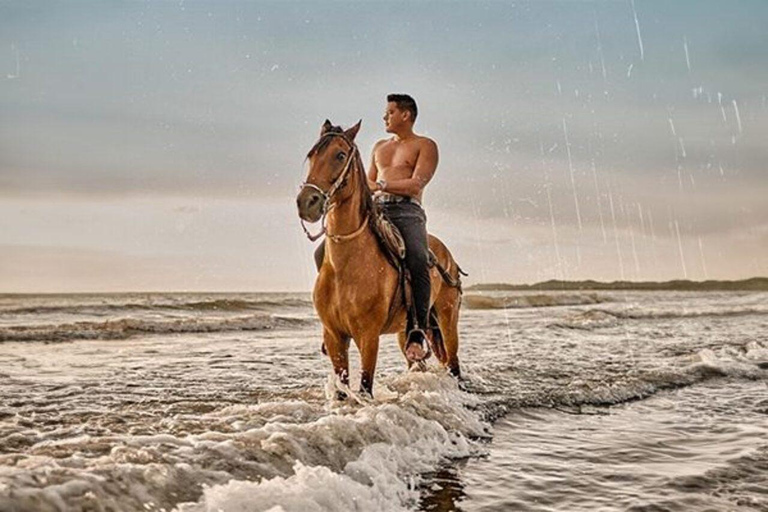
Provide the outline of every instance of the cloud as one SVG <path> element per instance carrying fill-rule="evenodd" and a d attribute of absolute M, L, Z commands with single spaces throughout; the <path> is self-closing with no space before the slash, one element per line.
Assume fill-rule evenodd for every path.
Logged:
<path fill-rule="evenodd" d="M 612 235 L 614 223 L 625 248 L 654 228 L 659 246 L 676 248 L 674 222 L 694 254 L 700 237 L 711 251 L 720 251 L 743 268 L 758 268 L 767 245 L 761 231 L 768 217 L 765 205 L 768 120 L 764 86 L 768 78 L 768 55 L 764 53 L 768 4 L 739 9 L 719 2 L 706 2 L 693 9 L 671 1 L 637 4 L 644 42 L 644 60 L 640 60 L 632 11 L 626 2 L 558 2 L 409 4 L 407 17 L 396 4 L 238 3 L 95 3 L 66 6 L 56 3 L 7 2 L 0 5 L 0 78 L 6 65 L 15 73 L 18 53 L 20 78 L 0 82 L 0 194 L 6 204 L 24 204 L 35 214 L 28 218 L 4 209 L 17 224 L 6 221 L 0 243 L 20 247 L 44 245 L 96 252 L 86 257 L 108 260 L 107 254 L 186 261 L 202 252 L 207 286 L 250 281 L 228 281 L 231 270 L 214 270 L 220 259 L 247 275 L 243 254 L 257 251 L 274 273 L 261 279 L 291 287 L 310 286 L 312 272 L 289 276 L 306 248 L 294 247 L 292 204 L 296 186 L 305 177 L 304 157 L 326 116 L 342 126 L 364 119 L 358 143 L 366 161 L 375 141 L 386 136 L 379 120 L 387 92 L 413 93 L 421 107 L 417 130 L 434 138 L 440 146 L 441 163 L 425 198 L 430 219 L 470 220 L 442 225 L 480 261 L 477 243 L 487 245 L 488 271 L 523 278 L 569 269 L 573 272 L 619 272 L 606 256 L 604 229 Z M 548 243 L 554 225 L 561 237 L 563 263 L 553 263 Z M 258 244 L 240 237 L 269 218 Z M 728 276 L 739 269 L 725 260 L 709 267 Z M 512 265 L 504 249 L 512 247 L 530 256 Z M 125 262 L 143 276 L 151 267 Z M 274 235 L 268 226 L 279 226 L 285 233 Z M 46 200 L 60 209 L 41 208 Z M 86 256 L 70 253 L 75 263 Z M 261 213 L 257 219 L 244 203 Z M 201 275 L 188 265 L 188 275 Z"/>

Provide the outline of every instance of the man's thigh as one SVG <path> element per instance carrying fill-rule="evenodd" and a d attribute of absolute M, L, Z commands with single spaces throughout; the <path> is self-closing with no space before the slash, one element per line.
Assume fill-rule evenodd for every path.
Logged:
<path fill-rule="evenodd" d="M 413 257 L 427 256 L 427 241 L 426 218 L 424 211 L 418 205 L 406 204 L 397 204 L 387 209 L 387 214 L 390 219 L 400 231 L 403 237 L 406 246 L 407 260 L 409 254 Z"/>

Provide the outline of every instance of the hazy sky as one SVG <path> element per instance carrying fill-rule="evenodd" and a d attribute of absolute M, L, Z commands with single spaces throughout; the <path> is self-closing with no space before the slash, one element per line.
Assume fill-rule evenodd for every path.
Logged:
<path fill-rule="evenodd" d="M 367 162 L 373 142 L 385 135 L 381 118 L 387 92 L 412 93 L 421 108 L 416 130 L 438 141 L 441 164 L 425 195 L 429 229 L 445 240 L 473 281 L 533 282 L 552 278 L 605 279 L 740 278 L 768 274 L 768 3 L 761 1 L 538 1 L 524 2 L 49 2 L 7 1 L 0 3 L 0 292 L 163 290 L 310 290 L 314 277 L 312 247 L 301 231 L 295 206 L 297 187 L 306 172 L 304 157 L 326 117 L 345 126 L 364 120 L 358 142 Z"/>

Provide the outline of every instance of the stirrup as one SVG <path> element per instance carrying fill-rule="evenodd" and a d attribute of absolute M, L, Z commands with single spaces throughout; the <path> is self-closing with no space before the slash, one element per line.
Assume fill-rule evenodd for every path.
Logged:
<path fill-rule="evenodd" d="M 431 354 L 431 350 L 429 341 L 424 330 L 417 328 L 410 331 L 407 336 L 407 340 L 404 347 L 404 351 L 407 359 L 412 362 L 420 362 L 429 358 Z M 408 347 L 414 344 L 418 344 L 424 356 L 420 357 L 416 357 L 412 358 L 408 356 Z"/>

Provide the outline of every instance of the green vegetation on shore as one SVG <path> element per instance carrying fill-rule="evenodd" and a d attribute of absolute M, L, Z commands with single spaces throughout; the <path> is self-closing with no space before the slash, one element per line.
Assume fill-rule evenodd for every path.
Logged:
<path fill-rule="evenodd" d="M 660 290 L 677 291 L 768 291 L 768 277 L 755 277 L 753 278 L 735 281 L 719 280 L 696 281 L 684 280 L 676 280 L 660 282 L 648 281 L 624 281 L 602 282 L 592 280 L 576 281 L 550 280 L 530 285 L 511 284 L 499 283 L 477 284 L 464 288 L 468 291 L 515 291 L 538 290 L 566 291 L 585 290 L 641 290 L 656 291 Z"/>

